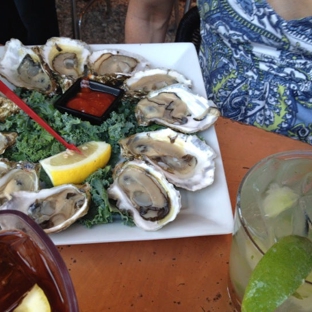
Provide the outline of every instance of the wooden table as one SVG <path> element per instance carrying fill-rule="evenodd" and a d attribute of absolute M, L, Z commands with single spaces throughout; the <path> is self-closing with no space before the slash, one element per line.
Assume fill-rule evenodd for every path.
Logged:
<path fill-rule="evenodd" d="M 232 311 L 227 292 L 228 267 L 231 239 L 231 235 L 201 237 L 151 241 L 62 246 L 59 249 L 69 269 L 75 288 L 81 312 L 87 312 L 116 311 L 120 312 L 133 311 L 186 311 L 199 312 L 218 311 L 223 312 Z M 216 124 L 217 133 L 231 200 L 232 207 L 235 207 L 236 193 L 240 182 L 249 168 L 262 158 L 277 152 L 296 149 L 311 150 L 312 146 L 288 138 L 261 130 L 251 126 L 241 124 L 221 117 Z"/>

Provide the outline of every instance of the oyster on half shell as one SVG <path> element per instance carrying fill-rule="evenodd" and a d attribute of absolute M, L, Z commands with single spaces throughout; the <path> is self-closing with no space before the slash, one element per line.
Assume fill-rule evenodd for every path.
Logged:
<path fill-rule="evenodd" d="M 146 164 L 144 161 L 136 160 L 116 164 L 113 175 L 114 181 L 108 190 L 108 196 L 112 199 L 116 200 L 116 206 L 121 210 L 126 210 L 132 213 L 135 225 L 147 231 L 156 231 L 175 219 L 181 208 L 181 197 L 179 191 L 176 190 L 172 184 L 168 182 L 160 170 L 153 166 Z"/>
<path fill-rule="evenodd" d="M 123 75 L 131 75 L 135 71 L 143 70 L 148 65 L 148 61 L 141 56 L 122 50 L 106 49 L 106 50 L 93 51 L 89 58 L 89 66 L 92 74 L 101 76 L 110 74 Z"/>
<path fill-rule="evenodd" d="M 1 95 L 1 92 L 0 94 L 0 122 L 5 122 L 7 118 L 8 117 L 19 112 L 20 110 L 20 108 L 13 102 L 7 98 Z"/>
<path fill-rule="evenodd" d="M 66 184 L 48 189 L 43 189 L 37 192 L 24 191 L 20 191 L 12 193 L 12 198 L 0 207 L 1 210 L 9 209 L 18 210 L 26 214 L 34 220 L 47 233 L 55 233 L 64 230 L 88 212 L 90 197 L 90 187 L 87 183 L 81 186 L 77 186 L 69 184 Z"/>
<path fill-rule="evenodd" d="M 23 162 L 12 162 L 5 159 L 1 159 L 0 164 L 0 205 L 12 198 L 12 193 L 23 190 L 30 191 L 37 191 L 39 188 L 39 166 L 37 163 Z"/>
<path fill-rule="evenodd" d="M 196 94 L 187 87 L 181 84 L 174 84 L 151 92 L 144 98 L 139 101 L 135 109 L 135 114 L 139 125 L 146 126 L 153 122 L 166 126 L 184 133 L 193 133 L 204 130 L 213 125 L 220 115 L 220 112 L 216 105 L 210 100 Z"/>
<path fill-rule="evenodd" d="M 140 158 L 162 170 L 168 181 L 177 186 L 191 191 L 195 191 L 206 187 L 212 184 L 214 180 L 215 166 L 214 160 L 216 155 L 212 148 L 204 141 L 200 139 L 195 135 L 188 135 L 176 132 L 168 128 L 160 130 L 140 133 L 138 133 L 119 141 L 121 148 L 121 155 L 126 158 L 134 157 Z"/>
<path fill-rule="evenodd" d="M 178 83 L 181 83 L 189 87 L 193 86 L 190 80 L 189 80 L 180 73 L 174 70 L 154 68 L 153 69 L 149 69 L 142 71 L 137 72 L 131 77 L 125 80 L 124 86 L 125 84 L 125 89 L 131 92 L 135 93 L 139 93 L 146 94 L 151 91 L 160 89 L 167 86 Z"/>
<path fill-rule="evenodd" d="M 53 72 L 62 75 L 76 79 L 83 76 L 85 67 L 87 64 L 87 60 L 91 52 L 91 48 L 87 44 L 82 41 L 68 38 L 64 37 L 51 37 L 41 48 L 41 53 L 44 60 Z"/>
<path fill-rule="evenodd" d="M 6 43 L 4 50 L 4 54 L 0 62 L 0 74 L 17 87 L 20 87 L 38 91 L 47 94 L 53 93 L 57 89 L 56 83 L 47 67 L 43 63 L 40 55 L 36 47 L 33 48 L 24 46 L 18 39 L 12 39 Z"/>
<path fill-rule="evenodd" d="M 78 40 L 68 38 L 64 37 L 51 37 L 41 48 L 41 54 L 44 60 L 51 70 L 56 76 L 59 84 L 62 88 L 63 92 L 71 86 L 73 82 L 84 75 L 87 64 L 88 57 L 91 53 L 91 49 L 85 42 Z"/>
<path fill-rule="evenodd" d="M 17 137 L 17 133 L 15 132 L 11 132 L 7 133 L 3 132 L 0 132 L 0 154 L 3 154 L 8 147 L 12 146 L 15 142 Z"/>

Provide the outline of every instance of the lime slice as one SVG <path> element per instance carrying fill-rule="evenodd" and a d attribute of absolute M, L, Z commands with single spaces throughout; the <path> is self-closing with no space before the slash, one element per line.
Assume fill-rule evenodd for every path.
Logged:
<path fill-rule="evenodd" d="M 252 273 L 248 284 L 246 288 L 242 304 L 242 312 L 253 312 L 257 311 L 268 312 L 273 311 L 283 303 L 290 296 L 296 291 L 298 287 L 304 283 L 305 279 L 312 269 L 312 243 L 308 238 L 291 235 L 283 238 L 273 245 L 260 260 Z"/>
<path fill-rule="evenodd" d="M 43 290 L 36 284 L 35 284 L 32 289 L 28 292 L 20 304 L 15 308 L 13 312 L 37 312 L 35 311 L 42 312 L 50 312 L 51 308 L 48 300 Z"/>
<path fill-rule="evenodd" d="M 267 195 L 264 200 L 263 203 L 263 209 L 266 216 L 270 217 L 274 217 L 276 216 L 283 211 L 289 208 L 298 200 L 299 196 L 299 195 L 295 193 L 292 189 L 286 186 L 280 187 L 277 183 L 273 183 L 267 191 Z"/>

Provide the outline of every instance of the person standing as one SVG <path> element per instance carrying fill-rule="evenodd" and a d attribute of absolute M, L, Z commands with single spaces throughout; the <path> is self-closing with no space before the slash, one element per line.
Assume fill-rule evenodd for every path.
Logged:
<path fill-rule="evenodd" d="M 164 42 L 173 7 L 175 0 L 130 0 L 128 6 L 125 24 L 125 43 L 153 43 Z"/>

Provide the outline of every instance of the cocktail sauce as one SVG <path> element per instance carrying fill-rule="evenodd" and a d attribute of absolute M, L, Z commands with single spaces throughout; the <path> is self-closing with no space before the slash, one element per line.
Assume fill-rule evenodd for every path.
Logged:
<path fill-rule="evenodd" d="M 52 311 L 64 312 L 68 311 L 68 307 L 62 296 L 62 291 L 57 284 L 49 267 L 49 261 L 53 260 L 45 257 L 43 252 L 32 240 L 28 235 L 18 230 L 5 230 L 0 232 L 0 282 L 0 311 L 13 311 L 23 298 L 25 294 L 36 284 L 43 290 L 49 301 Z"/>
<path fill-rule="evenodd" d="M 84 113 L 99 117 L 103 115 L 104 113 L 109 107 L 116 97 L 112 94 L 103 92 L 94 91 L 88 88 L 84 87 L 78 92 L 76 96 L 70 100 L 68 102 L 66 106 L 69 108 L 77 110 Z"/>

